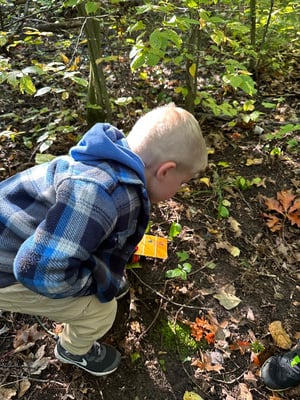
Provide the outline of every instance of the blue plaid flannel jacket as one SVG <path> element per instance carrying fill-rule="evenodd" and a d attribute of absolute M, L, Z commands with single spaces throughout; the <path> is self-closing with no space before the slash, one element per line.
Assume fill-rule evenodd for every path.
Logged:
<path fill-rule="evenodd" d="M 145 231 L 149 220 L 150 205 L 143 178 L 129 165 L 125 165 L 116 161 L 94 161 L 94 165 L 76 160 L 69 156 L 61 156 L 48 163 L 42 164 L 24 171 L 0 183 L 0 287 L 8 286 L 18 281 L 31 290 L 51 298 L 60 298 L 95 294 L 101 302 L 108 302 L 115 296 L 126 264 Z M 111 139 L 116 140 L 116 134 L 110 132 Z"/>

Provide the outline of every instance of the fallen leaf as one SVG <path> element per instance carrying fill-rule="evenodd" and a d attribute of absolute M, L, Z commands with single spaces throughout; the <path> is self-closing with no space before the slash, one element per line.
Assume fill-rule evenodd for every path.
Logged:
<path fill-rule="evenodd" d="M 244 355 L 248 350 L 249 352 L 251 343 L 248 341 L 235 340 L 237 341 L 229 345 L 229 349 L 232 351 L 234 351 L 239 350 L 242 355 Z"/>
<path fill-rule="evenodd" d="M 218 290 L 218 292 L 212 297 L 216 298 L 225 309 L 230 310 L 234 308 L 240 304 L 241 301 L 242 300 L 235 296 L 235 290 L 233 285 L 228 285 Z"/>
<path fill-rule="evenodd" d="M 290 220 L 292 225 L 297 225 L 300 229 L 300 199 L 299 199 L 295 201 L 293 206 L 290 207 L 289 212 L 287 215 L 288 219 Z"/>
<path fill-rule="evenodd" d="M 207 371 L 214 371 L 218 372 L 224 369 L 224 368 L 221 363 L 213 364 L 211 357 L 208 353 L 202 353 L 201 356 L 201 360 L 200 358 L 194 359 L 193 360 L 191 364 L 192 366 L 196 366 L 198 368 L 202 371 L 204 370 Z"/>
<path fill-rule="evenodd" d="M 22 398 L 26 392 L 27 392 L 31 385 L 30 381 L 27 379 L 22 379 L 20 383 L 19 384 L 18 398 Z"/>
<path fill-rule="evenodd" d="M 33 358 L 29 361 L 25 362 L 25 366 L 29 369 L 31 374 L 34 375 L 39 375 L 43 370 L 47 368 L 48 365 L 51 358 L 49 357 L 44 357 L 45 353 L 45 349 L 46 345 L 42 345 L 32 357 Z"/>
<path fill-rule="evenodd" d="M 232 245 L 228 242 L 226 241 L 222 241 L 224 242 L 217 242 L 216 244 L 216 248 L 219 249 L 224 249 L 228 251 L 232 256 L 237 257 L 240 255 L 240 249 L 237 247 Z"/>
<path fill-rule="evenodd" d="M 208 177 L 203 177 L 199 179 L 199 182 L 203 183 L 208 187 L 212 186 L 211 185 L 210 182 L 210 178 Z"/>
<path fill-rule="evenodd" d="M 251 393 L 248 387 L 245 383 L 239 383 L 239 391 L 238 395 L 237 400 L 252 400 L 253 398 Z"/>
<path fill-rule="evenodd" d="M 272 213 L 263 213 L 262 216 L 266 219 L 266 223 L 270 230 L 273 232 L 281 231 L 286 220 L 290 221 L 291 225 L 297 225 L 300 229 L 300 199 L 293 194 L 291 190 L 282 190 L 276 194 L 277 199 L 273 198 L 266 198 L 264 199 L 266 207 L 272 212 L 278 213 L 277 215 Z"/>
<path fill-rule="evenodd" d="M 241 229 L 240 228 L 240 223 L 234 219 L 234 218 L 230 216 L 228 219 L 228 223 L 229 222 L 232 229 L 235 233 L 236 238 L 237 237 L 240 237 L 242 233 Z"/>
<path fill-rule="evenodd" d="M 283 327 L 281 321 L 273 321 L 269 326 L 269 331 L 276 345 L 277 346 L 283 349 L 287 350 L 291 348 L 292 344 L 291 340 L 289 336 Z"/>
<path fill-rule="evenodd" d="M 31 342 L 35 343 L 37 340 L 42 339 L 45 335 L 45 333 L 37 330 L 38 324 L 35 324 L 31 326 L 26 325 L 16 332 L 16 335 L 13 343 L 13 347 L 17 350 L 14 351 L 21 351 L 17 349 L 22 347 L 20 346 L 24 346 L 23 351 L 26 347 L 26 344 L 30 344 Z"/>
<path fill-rule="evenodd" d="M 284 211 L 287 212 L 292 204 L 292 203 L 296 197 L 290 190 L 284 190 L 277 193 L 277 198 L 280 203 L 282 206 Z"/>
<path fill-rule="evenodd" d="M 184 393 L 183 400 L 203 400 L 203 398 L 201 396 L 194 392 L 189 392 L 187 391 Z"/>
<path fill-rule="evenodd" d="M 247 383 L 253 385 L 251 386 L 256 386 L 257 382 L 257 379 L 252 371 L 249 371 L 244 374 L 244 381 Z"/>
<path fill-rule="evenodd" d="M 261 158 L 254 158 L 252 159 L 247 159 L 245 166 L 246 164 L 246 166 L 259 165 L 263 163 L 263 159 Z"/>
<path fill-rule="evenodd" d="M 17 393 L 15 389 L 9 388 L 0 387 L 0 400 L 9 400 L 17 394 L 15 393 Z"/>

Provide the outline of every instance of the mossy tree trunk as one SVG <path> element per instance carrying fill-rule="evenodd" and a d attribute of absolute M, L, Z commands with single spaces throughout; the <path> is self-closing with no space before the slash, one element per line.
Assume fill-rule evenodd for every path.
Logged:
<path fill-rule="evenodd" d="M 102 56 L 101 43 L 101 23 L 96 17 L 88 16 L 85 9 L 85 4 L 82 3 L 77 6 L 79 16 L 85 18 L 84 23 L 84 30 L 87 40 L 90 63 L 90 74 L 88 90 L 87 121 L 89 126 L 91 126 L 97 122 L 112 122 L 112 113 L 111 106 L 106 84 L 105 76 L 103 71 L 102 64 L 96 61 Z"/>

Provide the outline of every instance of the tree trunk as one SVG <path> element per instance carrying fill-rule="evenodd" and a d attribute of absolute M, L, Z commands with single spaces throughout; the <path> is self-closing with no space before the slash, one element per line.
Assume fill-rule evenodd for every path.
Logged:
<path fill-rule="evenodd" d="M 90 61 L 90 76 L 88 90 L 87 121 L 89 126 L 91 126 L 97 122 L 112 122 L 112 113 L 111 106 L 107 90 L 105 78 L 101 62 L 97 64 L 97 60 L 101 57 L 102 53 L 101 48 L 101 24 L 96 18 L 87 16 L 85 8 L 85 4 L 78 4 L 78 11 L 80 17 L 85 17 L 84 26 L 84 31 L 86 35 L 88 46 L 88 50 Z"/>

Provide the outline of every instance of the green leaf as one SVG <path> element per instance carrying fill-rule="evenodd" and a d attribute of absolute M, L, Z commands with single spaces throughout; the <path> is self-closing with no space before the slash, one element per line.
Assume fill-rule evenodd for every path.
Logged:
<path fill-rule="evenodd" d="M 169 30 L 164 31 L 164 37 L 175 44 L 176 47 L 179 48 L 181 47 L 182 41 L 181 37 L 175 31 L 171 29 L 167 29 Z"/>
<path fill-rule="evenodd" d="M 300 125 L 298 125 L 288 124 L 284 126 L 279 130 L 278 134 L 284 134 L 299 130 L 300 130 Z"/>
<path fill-rule="evenodd" d="M 270 108 L 271 109 L 276 107 L 276 104 L 275 103 L 263 102 L 262 101 L 262 105 L 266 108 Z"/>
<path fill-rule="evenodd" d="M 7 43 L 7 39 L 6 32 L 0 32 L 0 47 L 2 47 Z"/>
<path fill-rule="evenodd" d="M 181 268 L 178 268 L 174 269 L 166 271 L 165 276 L 165 277 L 170 279 L 180 277 L 182 276 L 182 270 Z"/>
<path fill-rule="evenodd" d="M 82 0 L 69 0 L 65 1 L 63 5 L 67 8 L 68 7 L 73 7 L 78 5 Z"/>
<path fill-rule="evenodd" d="M 145 64 L 146 58 L 144 53 L 139 53 L 134 58 L 130 65 L 131 69 L 132 70 L 134 71 L 141 67 Z"/>
<path fill-rule="evenodd" d="M 149 66 L 154 66 L 158 64 L 161 58 L 160 56 L 154 53 L 150 52 L 149 52 L 146 57 L 146 61 Z"/>
<path fill-rule="evenodd" d="M 185 273 L 190 273 L 192 269 L 192 265 L 189 263 L 184 263 L 182 266 L 183 271 L 187 272 Z"/>
<path fill-rule="evenodd" d="M 161 49 L 163 42 L 165 43 L 163 36 L 163 33 L 158 30 L 154 30 L 150 35 L 149 40 L 150 44 L 153 49 Z"/>
<path fill-rule="evenodd" d="M 168 235 L 170 239 L 172 239 L 180 234 L 182 230 L 182 226 L 178 223 L 174 222 L 172 222 L 169 232 L 169 235 Z"/>
<path fill-rule="evenodd" d="M 40 164 L 51 161 L 52 160 L 57 157 L 51 154 L 46 153 L 42 154 L 41 153 L 37 153 L 35 157 L 35 160 L 36 164 Z"/>
<path fill-rule="evenodd" d="M 26 93 L 30 95 L 33 95 L 36 91 L 36 89 L 31 79 L 28 75 L 23 75 L 20 79 L 19 86 L 21 93 Z"/>
<path fill-rule="evenodd" d="M 229 216 L 229 212 L 228 208 L 221 204 L 220 204 L 218 208 L 218 216 L 222 218 L 228 218 Z"/>
<path fill-rule="evenodd" d="M 85 79 L 75 76 L 70 76 L 70 79 L 74 82 L 81 86 L 86 87 L 88 87 L 88 81 Z"/>
<path fill-rule="evenodd" d="M 97 2 L 87 2 L 85 5 L 85 9 L 87 14 L 89 15 L 91 14 L 95 14 L 97 12 L 99 5 Z"/>
<path fill-rule="evenodd" d="M 189 259 L 189 255 L 188 252 L 184 251 L 180 251 L 182 252 L 176 252 L 176 254 L 178 258 L 179 262 L 181 262 L 185 261 Z"/>

